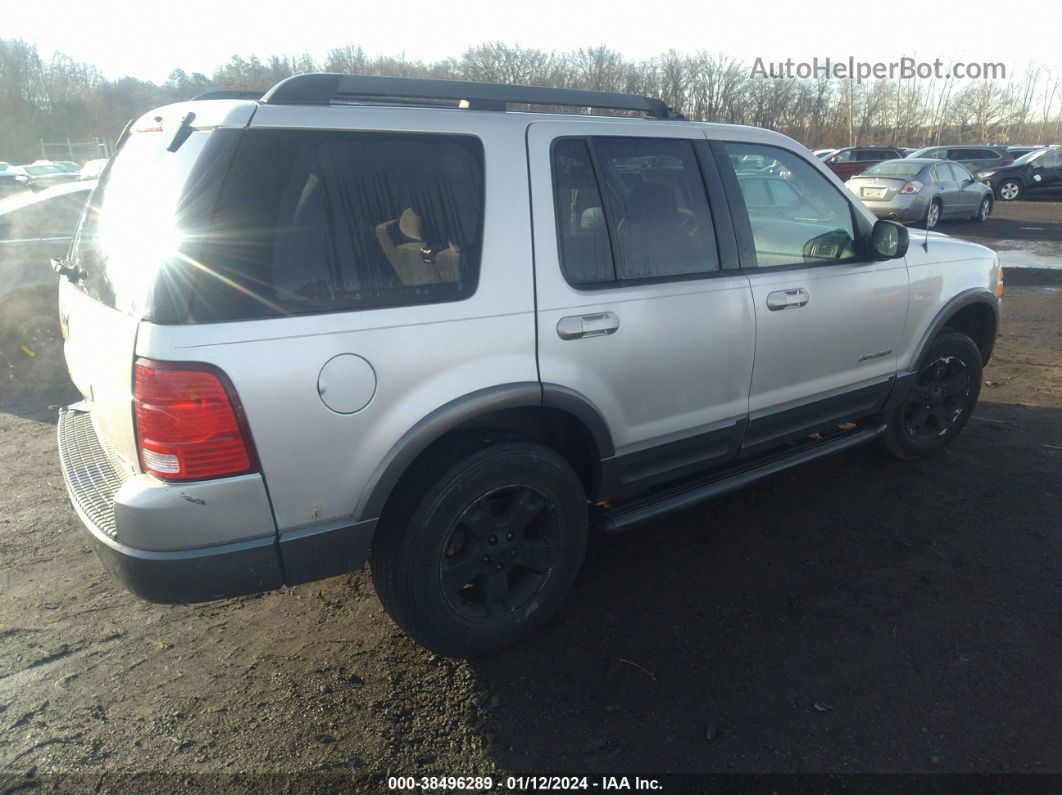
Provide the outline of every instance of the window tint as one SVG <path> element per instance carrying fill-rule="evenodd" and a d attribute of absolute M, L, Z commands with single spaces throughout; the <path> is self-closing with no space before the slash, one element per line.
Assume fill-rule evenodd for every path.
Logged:
<path fill-rule="evenodd" d="M 835 157 L 835 162 L 850 162 L 856 160 L 856 150 L 852 149 L 847 149 L 837 153 Z"/>
<path fill-rule="evenodd" d="M 702 273 L 718 269 L 719 265 L 706 191 L 691 141 L 602 138 L 594 140 L 594 144 L 606 187 L 606 210 L 615 235 L 617 256 L 616 271 L 619 279 L 642 279 Z"/>
<path fill-rule="evenodd" d="M 778 199 L 770 205 L 757 204 L 758 195 L 751 190 L 751 180 L 742 180 L 740 173 L 737 180 L 746 205 L 757 256 L 757 264 L 761 267 L 818 263 L 850 259 L 856 257 L 855 236 L 851 207 L 842 194 L 813 166 L 795 153 L 775 147 L 741 143 L 727 143 L 729 158 L 757 155 L 773 162 L 773 171 L 779 175 L 770 179 L 768 190 Z"/>
<path fill-rule="evenodd" d="M 582 139 L 563 139 L 556 142 L 553 149 L 553 169 L 555 204 L 562 267 L 568 280 L 576 284 L 610 281 L 616 277 L 603 207 L 587 142 Z"/>
<path fill-rule="evenodd" d="M 413 304 L 460 299 L 473 293 L 477 282 L 484 208 L 483 152 L 479 140 L 469 136 L 268 130 L 246 132 L 225 183 L 211 234 L 203 245 L 192 318 L 203 321 Z"/>
<path fill-rule="evenodd" d="M 566 278 L 574 284 L 660 279 L 703 274 L 720 268 L 706 192 L 692 141 L 604 137 L 588 139 L 561 139 L 553 145 L 554 192 L 561 263 Z"/>

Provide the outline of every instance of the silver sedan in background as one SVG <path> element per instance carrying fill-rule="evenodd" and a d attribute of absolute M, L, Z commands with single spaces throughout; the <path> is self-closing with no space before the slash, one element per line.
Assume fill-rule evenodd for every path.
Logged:
<path fill-rule="evenodd" d="M 848 188 L 878 217 L 908 223 L 922 222 L 930 229 L 943 219 L 970 219 L 984 221 L 992 211 L 993 197 L 991 188 L 979 181 L 960 164 L 943 159 L 907 158 L 880 162 L 847 181 Z"/>

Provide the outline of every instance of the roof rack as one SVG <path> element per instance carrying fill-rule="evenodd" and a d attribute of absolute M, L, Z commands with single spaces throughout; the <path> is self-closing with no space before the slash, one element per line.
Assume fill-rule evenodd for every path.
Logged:
<path fill-rule="evenodd" d="M 506 111 L 509 104 L 587 108 L 634 111 L 659 119 L 684 119 L 682 115 L 671 109 L 661 100 L 640 95 L 542 87 L 448 80 L 336 74 L 332 73 L 310 73 L 292 76 L 278 83 L 261 97 L 261 103 L 288 105 L 327 105 L 334 102 L 381 101 L 399 104 L 414 104 L 418 100 L 459 102 L 458 107 L 473 110 Z"/>
<path fill-rule="evenodd" d="M 227 100 L 244 99 L 259 100 L 262 96 L 264 92 L 260 91 L 246 90 L 214 90 L 193 97 L 191 101 L 208 100 Z"/>

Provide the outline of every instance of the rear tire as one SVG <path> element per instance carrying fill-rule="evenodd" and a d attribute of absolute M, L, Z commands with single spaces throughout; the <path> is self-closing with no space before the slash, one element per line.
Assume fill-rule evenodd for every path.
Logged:
<path fill-rule="evenodd" d="M 941 451 L 955 439 L 969 420 L 979 397 L 983 368 L 980 350 L 966 334 L 945 327 L 930 344 L 919 362 L 915 383 L 911 386 L 904 403 L 890 412 L 887 418 L 888 426 L 880 439 L 888 453 L 899 459 L 914 459 L 926 457 Z"/>
<path fill-rule="evenodd" d="M 938 225 L 942 214 L 942 204 L 940 200 L 935 198 L 931 202 L 930 208 L 927 212 L 927 216 L 923 220 L 923 224 L 926 229 L 933 229 Z"/>
<path fill-rule="evenodd" d="M 496 445 L 467 454 L 457 454 L 416 472 L 392 501 L 398 508 L 385 516 L 370 553 L 372 576 L 381 602 L 394 621 L 421 645 L 447 656 L 466 657 L 489 653 L 522 639 L 547 620 L 567 594 L 581 565 L 587 541 L 588 510 L 582 483 L 568 462 L 552 450 L 535 444 L 515 442 Z"/>

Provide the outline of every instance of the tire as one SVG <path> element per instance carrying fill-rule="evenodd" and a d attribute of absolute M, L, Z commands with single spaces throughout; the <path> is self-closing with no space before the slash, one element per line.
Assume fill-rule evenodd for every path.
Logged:
<path fill-rule="evenodd" d="M 373 580 L 382 605 L 397 624 L 422 646 L 447 656 L 470 657 L 495 651 L 526 637 L 549 618 L 569 591 L 581 564 L 587 543 L 588 511 L 582 483 L 568 462 L 548 448 L 514 441 L 451 456 L 414 474 L 393 501 L 400 508 L 385 516 L 369 555 Z"/>
<path fill-rule="evenodd" d="M 982 381 L 982 363 L 980 350 L 967 335 L 946 327 L 932 341 L 920 360 L 915 380 L 903 404 L 889 412 L 887 419 L 888 425 L 881 438 L 885 448 L 892 456 L 902 459 L 918 459 L 938 453 L 953 441 L 966 425 L 978 400 Z"/>
<path fill-rule="evenodd" d="M 923 226 L 927 229 L 934 229 L 938 224 L 941 217 L 943 206 L 939 199 L 934 198 L 931 202 L 931 205 L 926 217 L 923 218 Z"/>
<path fill-rule="evenodd" d="M 991 214 L 993 202 L 991 196 L 985 196 L 980 203 L 977 213 L 973 216 L 972 220 L 981 223 L 986 222 L 989 215 Z"/>
<path fill-rule="evenodd" d="M 996 197 L 1003 201 L 1015 201 L 1020 199 L 1024 193 L 1024 186 L 1019 180 L 1013 179 L 1005 179 L 996 187 Z"/>

